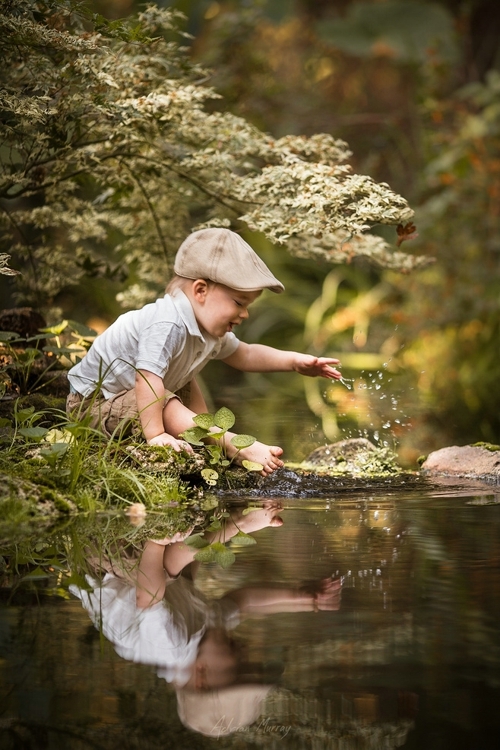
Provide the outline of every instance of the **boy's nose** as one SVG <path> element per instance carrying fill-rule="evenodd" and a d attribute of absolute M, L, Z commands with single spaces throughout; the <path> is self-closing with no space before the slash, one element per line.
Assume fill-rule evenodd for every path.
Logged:
<path fill-rule="evenodd" d="M 239 313 L 239 317 L 242 318 L 247 319 L 249 316 L 249 312 L 247 308 L 242 308 Z"/>

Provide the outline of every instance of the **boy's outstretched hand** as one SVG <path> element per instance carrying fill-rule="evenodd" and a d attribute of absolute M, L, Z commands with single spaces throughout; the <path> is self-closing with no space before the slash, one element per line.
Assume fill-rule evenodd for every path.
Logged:
<path fill-rule="evenodd" d="M 339 360 L 334 358 L 318 357 L 306 354 L 298 354 L 294 363 L 294 370 L 302 375 L 314 377 L 322 377 L 330 379 L 341 379 L 342 376 L 340 372 L 332 366 L 340 364 Z"/>

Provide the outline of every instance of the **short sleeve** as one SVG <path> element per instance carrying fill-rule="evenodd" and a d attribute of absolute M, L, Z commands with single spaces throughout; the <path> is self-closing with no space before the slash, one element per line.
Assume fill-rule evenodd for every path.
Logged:
<path fill-rule="evenodd" d="M 171 362 L 182 346 L 183 340 L 182 332 L 178 325 L 167 322 L 160 322 L 152 325 L 145 330 L 141 335 L 138 348 L 138 354 L 136 364 L 136 368 L 145 370 L 163 378 L 168 369 Z"/>
<path fill-rule="evenodd" d="M 237 337 L 231 332 L 227 332 L 223 338 L 221 348 L 218 353 L 215 357 L 215 359 L 224 359 L 228 357 L 236 351 L 240 343 Z"/>

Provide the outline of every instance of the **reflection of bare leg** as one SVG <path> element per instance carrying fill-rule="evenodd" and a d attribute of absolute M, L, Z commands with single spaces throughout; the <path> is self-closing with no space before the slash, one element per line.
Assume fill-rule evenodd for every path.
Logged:
<path fill-rule="evenodd" d="M 181 573 L 186 566 L 193 562 L 194 556 L 198 550 L 191 546 L 187 545 L 182 542 L 178 542 L 165 547 L 163 555 L 163 567 L 169 576 L 175 577 Z"/>

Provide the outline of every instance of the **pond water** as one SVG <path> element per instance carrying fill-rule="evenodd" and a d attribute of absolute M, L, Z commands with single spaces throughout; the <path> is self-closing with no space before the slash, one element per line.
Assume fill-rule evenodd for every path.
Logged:
<path fill-rule="evenodd" d="M 32 749 L 84 748 L 304 748 L 314 750 L 374 748 L 481 749 L 498 747 L 500 721 L 500 496 L 493 490 L 420 486 L 414 488 L 353 491 L 346 497 L 291 499 L 266 504 L 284 523 L 252 532 L 257 544 L 234 547 L 236 559 L 232 566 L 200 565 L 194 582 L 175 582 L 166 589 L 175 637 L 170 638 L 177 663 L 153 662 L 165 644 L 154 630 L 146 632 L 147 647 L 136 641 L 123 646 L 137 625 L 128 620 L 130 609 L 121 609 L 122 647 L 111 644 L 104 597 L 101 601 L 102 628 L 96 627 L 76 593 L 86 600 L 81 578 L 69 591 L 68 571 L 60 562 L 62 544 L 69 560 L 75 538 L 69 526 L 55 535 L 52 570 L 43 578 L 41 570 L 12 588 L 12 578 L 5 573 L 0 614 L 0 747 Z M 180 687 L 205 641 L 194 638 L 204 617 L 203 628 L 219 636 L 200 676 L 220 683 L 220 690 L 195 691 Z M 102 584 L 93 579 L 94 595 L 102 596 Z M 243 603 L 238 617 L 235 602 Z"/>

